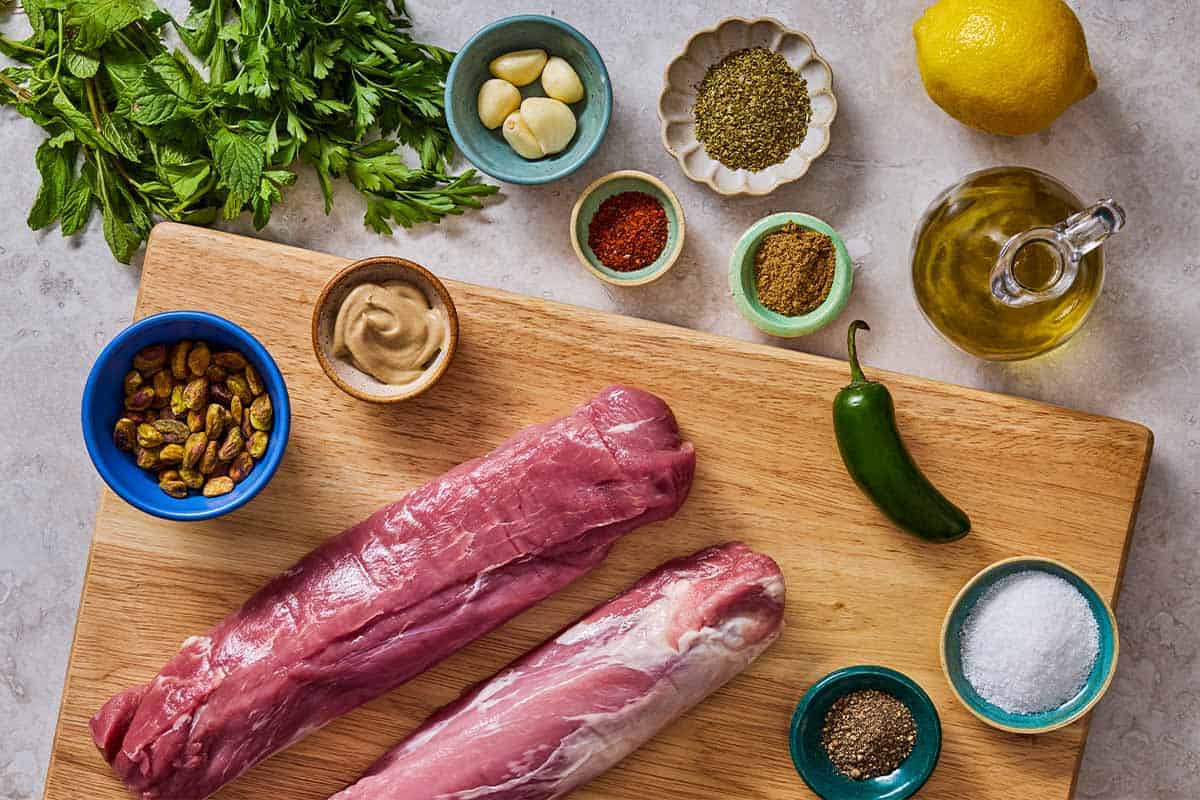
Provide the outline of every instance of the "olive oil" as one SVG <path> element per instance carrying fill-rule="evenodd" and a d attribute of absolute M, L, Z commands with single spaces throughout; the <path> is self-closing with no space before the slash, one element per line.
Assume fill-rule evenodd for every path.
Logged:
<path fill-rule="evenodd" d="M 988 360 L 1012 360 L 1028 358 L 1048 351 L 1063 343 L 1082 325 L 1100 292 L 1103 276 L 1103 256 L 1099 248 L 1076 252 L 1074 279 L 1066 287 L 1054 285 L 1063 278 L 1063 253 L 1050 243 L 1034 242 L 1018 249 L 1011 270 L 1018 292 L 1040 297 L 1020 304 L 1004 301 L 993 289 L 993 272 L 1006 241 L 1032 228 L 1053 228 L 1085 208 L 1078 198 L 1054 178 L 1026 167 L 1005 167 L 974 173 L 940 196 L 927 212 L 913 242 L 912 276 L 917 302 L 932 325 L 961 349 Z M 1105 235 L 1121 227 L 1122 215 Z"/>

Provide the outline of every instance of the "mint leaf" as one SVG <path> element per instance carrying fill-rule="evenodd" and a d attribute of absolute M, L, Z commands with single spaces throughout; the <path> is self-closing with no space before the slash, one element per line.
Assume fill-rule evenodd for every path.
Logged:
<path fill-rule="evenodd" d="M 155 57 L 147 63 L 147 69 L 159 80 L 155 83 L 171 92 L 184 101 L 192 101 L 198 99 L 199 94 L 195 84 L 199 82 L 194 80 L 194 75 L 187 66 L 182 64 L 170 55 L 163 54 Z"/>
<path fill-rule="evenodd" d="M 64 55 L 64 62 L 69 72 L 79 78 L 84 79 L 94 77 L 98 71 L 100 62 L 96 57 L 70 48 Z"/>
<path fill-rule="evenodd" d="M 120 118 L 110 114 L 105 116 L 101 132 L 105 140 L 111 144 L 114 150 L 127 160 L 137 163 L 140 159 L 141 155 L 136 132 Z"/>
<path fill-rule="evenodd" d="M 264 166 L 264 157 L 262 145 L 223 127 L 212 140 L 212 149 L 214 162 L 223 184 L 239 201 L 239 205 L 248 201 L 259 187 L 259 183 Z"/>
<path fill-rule="evenodd" d="M 211 166 L 207 161 L 197 160 L 183 164 L 164 164 L 160 166 L 160 173 L 178 199 L 184 202 L 192 200 L 203 188 L 211 173 Z"/>
<path fill-rule="evenodd" d="M 68 4 L 64 19 L 67 27 L 75 30 L 74 46 L 80 50 L 94 50 L 101 47 L 116 33 L 142 17 L 143 13 L 139 3 L 134 0 L 91 0 L 91 2 L 78 2 Z"/>
<path fill-rule="evenodd" d="M 35 155 L 35 162 L 42 179 L 42 183 L 28 217 L 27 223 L 31 229 L 38 230 L 46 227 L 53 223 L 60 215 L 64 200 L 68 193 L 75 151 L 53 148 L 48 141 L 40 145 Z"/>
<path fill-rule="evenodd" d="M 99 149 L 111 154 L 116 154 L 115 149 L 97 133 L 90 118 L 81 112 L 60 89 L 52 99 L 51 104 L 73 131 L 79 141 L 95 149 Z"/>
<path fill-rule="evenodd" d="M 81 175 L 73 184 L 64 199 L 61 212 L 61 231 L 64 236 L 70 236 L 82 229 L 86 223 L 91 213 L 91 186 L 85 175 Z"/>

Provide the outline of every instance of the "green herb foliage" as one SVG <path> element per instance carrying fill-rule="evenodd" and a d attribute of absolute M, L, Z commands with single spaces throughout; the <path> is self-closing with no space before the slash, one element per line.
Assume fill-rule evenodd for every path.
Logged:
<path fill-rule="evenodd" d="M 452 147 L 443 112 L 442 88 L 453 53 L 411 40 L 403 0 L 194 0 L 187 21 L 178 25 L 151 0 L 22 0 L 33 34 L 22 42 L 0 36 L 0 51 L 20 64 L 0 70 L 0 103 L 12 105 L 49 134 L 35 156 L 42 183 L 27 222 L 36 230 L 58 222 L 65 236 L 82 229 L 94 208 L 101 210 L 105 237 L 116 258 L 128 263 L 158 219 L 201 224 L 250 212 L 257 229 L 267 224 L 273 207 L 294 180 L 297 160 L 315 167 L 329 213 L 334 179 L 345 178 L 367 199 L 366 225 L 381 233 L 477 208 L 497 187 L 479 183 L 473 170 L 454 177 L 448 170 Z M 161 38 L 166 26 L 174 24 L 189 53 L 168 51 Z M 407 145 L 419 154 L 420 166 L 407 164 L 397 148 Z"/>

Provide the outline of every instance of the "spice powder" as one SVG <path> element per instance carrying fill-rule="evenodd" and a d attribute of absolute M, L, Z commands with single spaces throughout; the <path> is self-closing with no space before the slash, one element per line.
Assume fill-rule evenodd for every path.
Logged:
<path fill-rule="evenodd" d="M 831 238 L 826 234 L 803 227 L 793 222 L 789 222 L 763 238 L 754 256 L 754 272 L 756 292 L 760 303 L 770 310 L 785 316 L 799 316 L 813 311 L 827 299 L 831 291 L 836 267 L 836 248 Z"/>
<path fill-rule="evenodd" d="M 604 266 L 615 271 L 626 272 L 637 270 L 653 264 L 661 254 L 668 240 L 669 228 L 666 212 L 656 198 L 644 192 L 626 191 L 606 198 L 597 209 L 588 225 L 588 246 Z"/>
<path fill-rule="evenodd" d="M 839 772 L 854 780 L 864 780 L 890 774 L 911 754 L 916 740 L 916 728 L 912 713 L 905 704 L 890 694 L 879 690 L 870 689 L 847 693 L 835 701 L 825 716 L 821 736 L 822 743 L 830 759 Z"/>

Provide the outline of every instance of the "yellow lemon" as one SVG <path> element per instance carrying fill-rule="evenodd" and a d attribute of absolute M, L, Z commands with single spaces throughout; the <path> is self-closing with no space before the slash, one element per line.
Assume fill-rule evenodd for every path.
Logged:
<path fill-rule="evenodd" d="M 1024 135 L 1044 130 L 1071 105 L 1091 93 L 1098 83 L 1089 61 L 1084 31 L 1073 11 L 1061 0 L 938 0 L 914 25 L 918 65 L 929 97 L 952 117 L 967 125 L 995 134 Z"/>

